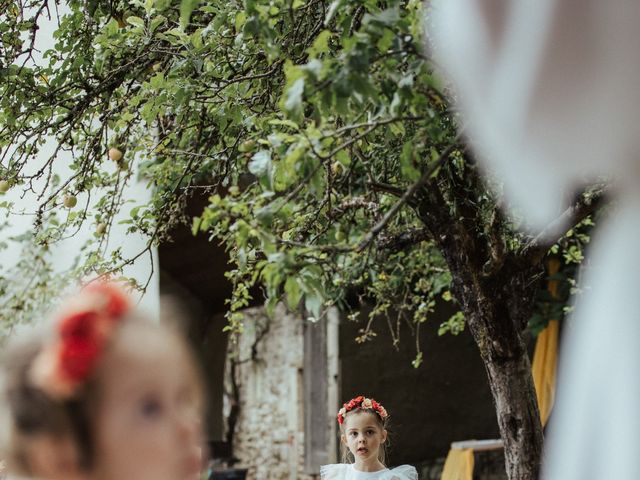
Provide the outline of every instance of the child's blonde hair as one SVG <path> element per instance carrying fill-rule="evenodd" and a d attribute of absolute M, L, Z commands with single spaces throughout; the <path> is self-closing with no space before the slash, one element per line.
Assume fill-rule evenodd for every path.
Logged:
<path fill-rule="evenodd" d="M 0 454 L 12 472 L 19 475 L 31 476 L 35 473 L 30 463 L 30 448 L 40 438 L 71 441 L 77 451 L 78 468 L 89 471 L 94 464 L 96 453 L 94 446 L 96 439 L 93 418 L 97 403 L 97 392 L 100 381 L 97 368 L 108 343 L 115 341 L 130 328 L 140 327 L 165 330 L 172 335 L 166 328 L 144 317 L 126 304 L 119 305 L 118 311 L 108 310 L 113 304 L 104 306 L 95 291 L 106 295 L 105 302 L 111 294 L 122 295 L 112 286 L 93 288 L 91 293 L 81 292 L 68 303 L 81 306 L 80 313 L 76 311 L 58 317 L 53 325 L 54 332 L 41 327 L 28 336 L 12 339 L 3 353 L 0 374 Z M 88 343 L 96 350 L 77 348 L 65 348 L 64 336 L 59 332 L 68 327 L 69 319 L 88 314 L 93 315 L 97 310 L 99 314 L 83 324 L 81 329 L 96 323 L 100 326 L 94 333 L 97 337 Z M 200 394 L 202 390 L 200 373 L 191 357 L 191 361 Z M 40 362 L 52 371 L 41 375 L 34 375 L 35 368 Z M 84 333 L 80 329 L 72 334 Z M 123 295 L 118 301 L 128 299 Z M 92 304 L 97 300 L 99 305 Z"/>
<path fill-rule="evenodd" d="M 361 414 L 370 414 L 376 423 L 382 431 L 388 430 L 389 422 L 389 416 L 385 408 L 375 400 L 360 395 L 345 403 L 338 413 L 337 417 L 341 435 L 345 437 L 345 425 L 347 421 L 351 416 Z M 353 456 L 345 442 L 340 442 L 341 448 L 341 459 L 342 463 L 354 463 L 355 460 Z M 384 465 L 386 465 L 387 449 L 389 442 L 388 436 L 384 443 L 380 445 L 378 452 L 378 460 Z"/>

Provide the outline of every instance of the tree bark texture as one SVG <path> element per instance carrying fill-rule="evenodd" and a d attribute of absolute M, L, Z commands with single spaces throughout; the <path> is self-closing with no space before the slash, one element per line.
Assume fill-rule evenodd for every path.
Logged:
<path fill-rule="evenodd" d="M 537 480 L 540 469 L 543 435 L 528 354 L 522 338 L 533 308 L 543 269 L 542 258 L 534 261 L 515 252 L 509 252 L 498 242 L 503 240 L 500 231 L 483 222 L 472 202 L 459 202 L 453 209 L 449 208 L 438 185 L 432 183 L 426 187 L 413 202 L 413 206 L 439 247 L 452 274 L 452 291 L 458 301 L 481 355 L 494 401 L 499 428 L 504 445 L 506 471 L 510 480 Z M 454 198 L 465 198 L 458 191 Z"/>
<path fill-rule="evenodd" d="M 535 297 L 537 268 L 512 267 L 506 262 L 505 267 L 495 274 L 496 281 L 454 281 L 454 293 L 460 302 L 470 330 L 479 348 L 494 401 L 499 428 L 504 444 L 505 464 L 509 480 L 537 480 L 539 475 L 543 441 L 542 428 L 528 354 L 521 335 L 527 323 Z M 458 261 L 450 261 L 450 267 L 459 268 Z M 453 276 L 460 278 L 464 276 L 452 270 Z M 472 275 L 477 280 L 482 275 Z"/>

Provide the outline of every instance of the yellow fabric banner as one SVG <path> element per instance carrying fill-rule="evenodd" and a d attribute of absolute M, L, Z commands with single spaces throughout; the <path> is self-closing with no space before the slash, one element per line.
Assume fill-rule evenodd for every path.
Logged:
<path fill-rule="evenodd" d="M 540 414 L 542 426 L 546 425 L 552 409 L 555 397 L 557 361 L 559 330 L 559 322 L 556 320 L 551 320 L 545 329 L 539 334 L 535 348 L 532 365 L 532 372 Z M 558 272 L 560 265 L 560 261 L 556 259 L 550 259 L 548 263 L 548 272 L 551 277 Z M 552 297 L 557 298 L 558 280 L 549 280 L 548 289 Z"/>
<path fill-rule="evenodd" d="M 474 454 L 472 449 L 463 449 L 451 448 L 446 459 L 443 472 L 440 480 L 472 480 L 474 467 Z"/>
<path fill-rule="evenodd" d="M 558 320 L 552 320 L 545 329 L 539 334 L 535 349 L 532 370 L 542 425 L 546 425 L 554 403 L 556 380 L 557 349 L 558 341 Z"/>

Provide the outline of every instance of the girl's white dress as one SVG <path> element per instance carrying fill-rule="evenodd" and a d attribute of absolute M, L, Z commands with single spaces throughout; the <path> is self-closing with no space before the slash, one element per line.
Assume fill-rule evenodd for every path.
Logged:
<path fill-rule="evenodd" d="M 418 475 L 416 469 L 412 466 L 408 465 L 404 465 L 391 469 L 385 469 L 375 472 L 363 472 L 356 470 L 354 464 L 331 464 L 322 466 L 320 470 L 321 480 L 418 480 Z"/>

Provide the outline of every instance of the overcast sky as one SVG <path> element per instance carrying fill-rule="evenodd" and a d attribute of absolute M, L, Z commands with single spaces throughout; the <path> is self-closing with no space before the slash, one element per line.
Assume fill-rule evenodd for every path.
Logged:
<path fill-rule="evenodd" d="M 145 239 L 137 235 L 125 234 L 125 226 L 117 225 L 118 220 L 128 217 L 130 209 L 147 201 L 149 197 L 149 190 L 145 184 L 135 182 L 126 189 L 125 198 L 133 200 L 131 204 L 125 207 L 121 215 L 113 223 L 109 245 L 113 248 L 121 246 L 125 254 L 134 255 L 145 247 Z M 23 213 L 12 215 L 9 219 L 11 229 L 3 231 L 3 238 L 31 231 L 34 218 L 33 213 L 38 205 L 34 195 L 28 195 L 21 199 L 20 188 L 13 188 L 1 199 L 15 202 L 15 210 Z M 94 233 L 95 228 L 89 210 L 90 218 L 86 226 L 76 237 L 63 241 L 54 250 L 53 261 L 56 269 L 63 270 L 70 267 L 80 247 L 88 237 Z M 54 10 L 50 20 L 45 17 L 41 19 L 36 45 L 38 51 L 34 56 L 37 63 L 44 62 L 42 55 L 46 50 L 53 47 L 53 33 L 58 26 Z M 150 284 L 148 292 L 142 300 L 143 306 L 155 313 L 159 310 L 159 300 L 157 251 L 154 255 L 156 273 Z M 151 270 L 149 255 L 144 255 L 124 271 L 126 275 L 135 277 L 140 282 L 145 283 Z M 11 241 L 7 250 L 0 250 L 0 264 L 5 270 L 17 261 L 20 251 L 20 245 Z M 56 157 L 54 171 L 63 176 L 70 171 L 66 168 L 71 157 L 68 153 L 62 152 Z M 53 155 L 55 143 L 53 141 L 44 145 L 34 163 L 38 164 Z M 62 5 L 58 11 L 62 15 L 67 9 Z M 80 196 L 77 209 L 83 204 Z M 65 210 L 60 217 L 64 219 Z M 53 1 L 49 4 L 54 7 Z"/>

